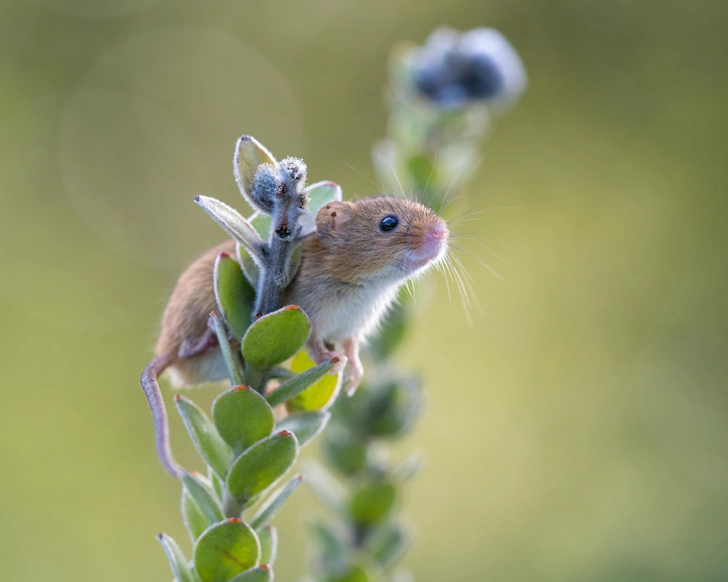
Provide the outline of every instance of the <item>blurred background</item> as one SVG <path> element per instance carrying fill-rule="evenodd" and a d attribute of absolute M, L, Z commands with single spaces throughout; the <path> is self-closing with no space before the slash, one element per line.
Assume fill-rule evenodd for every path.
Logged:
<path fill-rule="evenodd" d="M 466 191 L 467 209 L 486 212 L 461 230 L 504 243 L 487 249 L 471 245 L 505 280 L 498 279 L 465 254 L 484 313 L 469 327 L 458 299 L 448 300 L 442 277 L 434 274 L 418 285 L 423 307 L 400 361 L 426 378 L 427 411 L 414 436 L 399 445 L 400 450 L 425 449 L 428 465 L 410 486 L 405 509 L 420 535 L 405 562 L 419 581 L 715 581 L 728 579 L 728 269 L 728 162 L 728 3 L 717 1 L 470 0 L 173 2 L 169 0 L 7 0 L 0 5 L 0 282 L 0 467 L 0 577 L 4 580 L 169 581 L 168 564 L 153 535 L 163 530 L 184 542 L 177 488 L 154 457 L 150 415 L 137 380 L 149 358 L 162 308 L 178 274 L 195 256 L 224 237 L 192 201 L 194 194 L 209 194 L 244 209 L 231 174 L 232 145 L 241 133 L 253 134 L 279 156 L 304 156 L 311 181 L 334 179 L 349 198 L 373 193 L 370 147 L 385 131 L 386 113 L 382 100 L 388 51 L 399 40 L 421 42 L 438 25 L 498 27 L 520 52 L 530 75 L 530 88 L 511 115 L 497 120 L 476 178 Z M 306 570 L 302 521 L 316 505 L 303 489 L 277 519 L 281 541 L 276 580 L 291 582 Z M 186 465 L 196 459 L 176 417 L 171 428 L 179 458 Z M 203 388 L 192 396 L 206 406 L 216 391 Z"/>

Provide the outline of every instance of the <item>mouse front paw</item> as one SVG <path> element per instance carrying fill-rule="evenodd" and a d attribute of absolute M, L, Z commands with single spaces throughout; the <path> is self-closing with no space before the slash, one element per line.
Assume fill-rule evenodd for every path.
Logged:
<path fill-rule="evenodd" d="M 348 371 L 345 377 L 345 389 L 348 396 L 353 396 L 362 380 L 364 371 L 361 362 L 358 360 L 349 360 Z"/>
<path fill-rule="evenodd" d="M 328 374 L 335 375 L 344 370 L 347 364 L 348 360 L 347 356 L 342 353 L 334 351 L 324 352 L 318 364 L 325 363 L 332 363 L 333 365 Z"/>

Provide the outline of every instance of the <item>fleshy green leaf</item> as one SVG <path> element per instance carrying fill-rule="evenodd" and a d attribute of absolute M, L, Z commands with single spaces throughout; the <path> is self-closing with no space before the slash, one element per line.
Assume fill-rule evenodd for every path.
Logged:
<path fill-rule="evenodd" d="M 177 395 L 175 399 L 175 403 L 193 442 L 198 451 L 208 465 L 221 477 L 225 476 L 232 457 L 232 452 L 220 436 L 211 421 L 199 407 L 187 398 Z"/>
<path fill-rule="evenodd" d="M 263 316 L 250 326 L 242 341 L 242 347 L 243 355 L 247 363 L 259 369 L 268 369 L 288 359 L 298 352 L 304 345 L 311 331 L 311 326 L 308 318 L 300 308 L 296 306 L 290 305 L 279 310 Z"/>
<path fill-rule="evenodd" d="M 295 397 L 321 379 L 333 367 L 334 363 L 326 362 L 307 370 L 288 379 L 266 396 L 266 399 L 270 405 L 275 407 Z"/>
<path fill-rule="evenodd" d="M 296 438 L 291 432 L 283 431 L 253 445 L 238 457 L 234 462 L 227 477 L 228 492 L 235 498 L 243 503 L 271 486 L 286 473 L 295 461 L 298 453 L 298 446 Z"/>
<path fill-rule="evenodd" d="M 176 580 L 180 582 L 200 582 L 195 573 L 188 565 L 188 562 L 179 546 L 172 537 L 162 533 L 157 536 L 164 549 L 169 561 L 172 570 Z"/>
<path fill-rule="evenodd" d="M 207 521 L 207 525 L 211 525 L 218 522 L 223 521 L 224 517 L 221 506 L 214 497 L 211 491 L 211 483 L 210 488 L 199 478 L 186 472 L 182 474 L 182 481 L 185 489 L 197 506 Z"/>
<path fill-rule="evenodd" d="M 232 385 L 237 385 L 242 384 L 243 380 L 242 371 L 237 358 L 237 352 L 233 352 L 224 323 L 220 316 L 217 312 L 213 311 L 210 315 L 209 320 L 211 322 L 217 338 L 219 346 L 225 362 Z"/>
<path fill-rule="evenodd" d="M 273 570 L 269 565 L 264 563 L 257 567 L 244 572 L 233 578 L 230 582 L 272 582 L 274 578 Z"/>
<path fill-rule="evenodd" d="M 255 289 L 257 289 L 260 275 L 260 269 L 251 256 L 242 245 L 237 244 L 237 255 L 243 272 L 250 285 Z"/>
<path fill-rule="evenodd" d="M 420 451 L 414 451 L 407 456 L 403 461 L 392 470 L 391 476 L 394 481 L 400 484 L 405 484 L 418 474 L 424 463 L 424 454 Z"/>
<path fill-rule="evenodd" d="M 351 500 L 349 509 L 352 517 L 358 524 L 365 526 L 371 526 L 380 521 L 388 515 L 394 506 L 396 499 L 396 488 L 390 483 L 383 482 L 363 486 L 357 491 Z"/>
<path fill-rule="evenodd" d="M 297 475 L 284 486 L 272 494 L 259 510 L 255 517 L 251 521 L 251 525 L 256 531 L 261 529 L 261 527 L 270 522 L 301 483 L 303 479 L 302 475 Z"/>
<path fill-rule="evenodd" d="M 423 403 L 423 399 L 421 385 L 415 377 L 401 379 L 395 382 L 385 384 L 372 393 L 368 426 L 370 434 L 378 436 L 395 437 L 405 433 L 418 420 Z"/>
<path fill-rule="evenodd" d="M 312 411 L 326 409 L 333 403 L 341 388 L 341 379 L 342 373 L 335 375 L 325 375 L 300 394 L 289 400 L 288 405 L 289 410 L 294 411 Z M 305 351 L 300 351 L 294 358 L 291 365 L 292 370 L 297 374 L 301 374 L 315 367 L 315 363 Z"/>
<path fill-rule="evenodd" d="M 386 568 L 393 567 L 411 543 L 409 537 L 405 532 L 398 524 L 390 522 L 384 524 L 374 532 L 367 542 L 367 549 L 380 565 Z"/>
<path fill-rule="evenodd" d="M 373 580 L 361 566 L 357 565 L 351 565 L 344 573 L 332 575 L 326 578 L 326 582 L 373 582 Z"/>
<path fill-rule="evenodd" d="M 256 231 L 245 218 L 232 208 L 226 204 L 214 198 L 203 196 L 195 196 L 195 202 L 236 241 L 245 247 L 255 261 L 260 265 L 263 261 L 262 251 L 263 245 L 263 241 Z"/>
<path fill-rule="evenodd" d="M 260 211 L 256 211 L 249 219 L 250 224 L 255 228 L 256 232 L 260 235 L 263 240 L 268 240 L 271 222 L 271 216 Z"/>
<path fill-rule="evenodd" d="M 214 492 L 218 499 L 224 499 L 224 486 L 225 488 L 224 478 L 222 478 L 213 470 L 208 466 L 208 478 L 212 484 Z"/>
<path fill-rule="evenodd" d="M 349 434 L 344 431 L 337 431 L 333 433 L 327 433 L 324 444 L 323 452 L 327 461 L 337 470 L 347 476 L 350 476 L 360 471 L 366 464 L 369 451 L 367 444 L 359 439 L 351 438 Z M 332 428 L 339 428 L 338 425 Z"/>
<path fill-rule="evenodd" d="M 228 582 L 232 578 L 240 573 L 253 567 L 258 563 L 260 555 L 260 546 L 258 538 L 251 528 L 241 520 L 237 518 L 232 518 L 224 522 L 213 525 L 206 530 L 198 540 L 194 548 L 194 554 L 195 568 L 202 582 Z"/>
<path fill-rule="evenodd" d="M 344 569 L 349 560 L 349 551 L 344 541 L 345 536 L 334 530 L 327 524 L 319 521 L 310 524 L 310 530 L 319 548 L 323 566 L 326 571 L 340 571 Z"/>
<path fill-rule="evenodd" d="M 239 138 L 236 144 L 236 148 L 233 162 L 235 178 L 241 193 L 250 204 L 255 208 L 251 198 L 253 180 L 259 165 L 264 163 L 275 165 L 276 161 L 270 152 L 259 142 L 251 136 L 245 135 Z"/>
<path fill-rule="evenodd" d="M 265 564 L 274 565 L 277 553 L 278 541 L 277 529 L 271 525 L 267 525 L 255 531 L 260 539 L 261 549 L 260 563 Z"/>
<path fill-rule="evenodd" d="M 252 322 L 252 313 L 255 301 L 256 291 L 247 280 L 239 263 L 227 253 L 221 253 L 216 260 L 214 269 L 215 295 L 219 311 L 234 336 L 240 341 Z"/>
<path fill-rule="evenodd" d="M 237 386 L 219 395 L 214 402 L 212 408 L 212 413 L 215 424 L 219 433 L 225 441 L 233 450 L 236 456 L 255 443 L 272 435 L 275 422 L 273 411 L 271 407 L 261 395 L 245 386 Z"/>
<path fill-rule="evenodd" d="M 276 425 L 278 430 L 289 430 L 295 434 L 301 447 L 308 443 L 322 431 L 332 415 L 326 411 L 315 411 L 290 414 Z"/>
<path fill-rule="evenodd" d="M 210 524 L 209 522 L 186 490 L 183 487 L 181 498 L 181 510 L 183 521 L 193 543 L 194 543 Z"/>

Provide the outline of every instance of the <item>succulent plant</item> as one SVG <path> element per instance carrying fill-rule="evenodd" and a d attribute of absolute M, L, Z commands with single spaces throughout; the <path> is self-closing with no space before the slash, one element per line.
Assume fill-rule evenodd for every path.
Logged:
<path fill-rule="evenodd" d="M 159 536 L 177 582 L 272 582 L 278 535 L 271 521 L 304 479 L 298 474 L 274 490 L 292 468 L 302 447 L 324 431 L 322 454 L 324 463 L 312 463 L 306 471 L 306 479 L 327 510 L 327 517 L 308 525 L 317 549 L 312 567 L 314 579 L 323 582 L 411 581 L 413 576 L 397 566 L 412 541 L 412 533 L 399 514 L 406 484 L 418 472 L 422 456 L 418 452 L 393 462 L 387 444 L 408 434 L 418 420 L 423 403 L 422 383 L 415 377 L 397 370 L 390 360 L 407 336 L 411 312 L 406 298 L 389 316 L 379 336 L 369 345 L 368 356 L 376 369 L 352 398 L 339 398 L 341 374 L 331 377 L 332 361 L 316 365 L 303 348 L 312 328 L 305 312 L 293 305 L 278 309 L 283 292 L 297 271 L 300 260 L 299 242 L 315 229 L 315 214 L 325 203 L 343 198 L 340 187 L 329 181 L 306 186 L 307 168 L 302 160 L 288 157 L 278 162 L 266 148 L 250 136 L 242 136 L 235 145 L 234 174 L 242 195 L 255 212 L 247 219 L 224 202 L 200 195 L 195 200 L 237 243 L 237 257 L 221 252 L 213 270 L 217 310 L 209 317 L 224 357 L 232 387 L 216 397 L 209 416 L 187 397 L 176 396 L 176 407 L 207 468 L 206 474 L 182 472 L 182 516 L 194 547 L 190 560 L 168 535 Z M 447 28 L 435 31 L 424 47 L 400 47 L 391 54 L 388 135 L 373 147 L 374 165 L 385 185 L 423 193 L 437 212 L 446 211 L 446 191 L 459 189 L 472 174 L 491 114 L 520 95 L 527 83 L 520 59 L 501 34 L 486 28 L 460 34 Z"/>

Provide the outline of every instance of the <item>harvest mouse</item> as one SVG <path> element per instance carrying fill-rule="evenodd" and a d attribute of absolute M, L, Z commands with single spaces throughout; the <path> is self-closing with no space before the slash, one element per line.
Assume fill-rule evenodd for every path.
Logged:
<path fill-rule="evenodd" d="M 385 195 L 351 201 L 327 203 L 316 215 L 316 231 L 303 242 L 300 268 L 285 292 L 282 305 L 297 304 L 309 317 L 313 329 L 306 348 L 317 363 L 338 357 L 337 371 L 347 364 L 347 393 L 352 394 L 361 381 L 363 369 L 359 356 L 360 345 L 377 327 L 403 284 L 443 259 L 447 251 L 449 232 L 446 222 L 423 204 L 403 197 Z M 141 383 L 153 414 L 158 453 L 166 469 L 177 476 L 181 468 L 174 462 L 169 446 L 167 418 L 156 377 L 167 369 L 175 387 L 222 380 L 228 376 L 215 334 L 208 327 L 209 313 L 217 308 L 213 285 L 213 271 L 216 258 L 221 253 L 236 254 L 236 243 L 231 240 L 205 252 L 179 278 L 164 313 L 155 358 L 142 373 Z"/>

